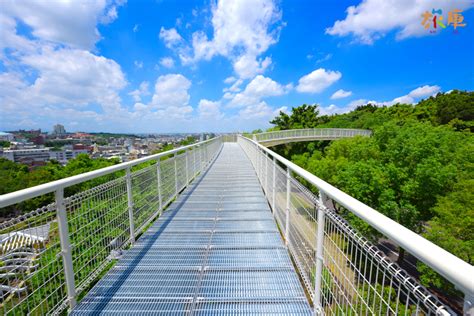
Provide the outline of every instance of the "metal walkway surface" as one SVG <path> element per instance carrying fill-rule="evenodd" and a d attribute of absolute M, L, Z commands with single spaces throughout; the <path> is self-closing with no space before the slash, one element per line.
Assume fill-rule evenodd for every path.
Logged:
<path fill-rule="evenodd" d="M 303 289 L 279 233 L 272 214 L 252 165 L 239 145 L 235 143 L 225 143 L 220 154 L 203 175 L 195 180 L 117 263 L 91 290 L 74 310 L 72 315 L 131 315 L 308 315 L 312 313 Z"/>

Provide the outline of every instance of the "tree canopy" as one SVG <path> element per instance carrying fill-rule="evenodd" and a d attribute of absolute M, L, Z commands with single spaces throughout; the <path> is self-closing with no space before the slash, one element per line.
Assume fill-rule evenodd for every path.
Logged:
<path fill-rule="evenodd" d="M 295 107 L 291 114 L 280 113 L 271 123 L 278 129 L 306 128 L 311 127 L 357 128 L 372 129 L 373 137 L 357 137 L 333 141 L 292 144 L 277 146 L 276 150 L 307 170 L 412 230 L 423 235 L 430 240 L 471 264 L 474 260 L 474 208 L 474 154 L 473 122 L 474 116 L 474 92 L 453 91 L 423 100 L 417 104 L 396 104 L 392 106 L 377 106 L 370 104 L 360 106 L 348 113 L 328 116 L 318 116 L 318 105 Z M 424 266 L 420 266 L 421 280 L 426 284 L 434 285 L 448 291 L 454 290 L 450 285 Z M 378 236 L 354 216 L 340 209 L 341 214 L 365 234 L 372 233 L 375 240 Z M 399 259 L 403 259 L 403 249 Z"/>

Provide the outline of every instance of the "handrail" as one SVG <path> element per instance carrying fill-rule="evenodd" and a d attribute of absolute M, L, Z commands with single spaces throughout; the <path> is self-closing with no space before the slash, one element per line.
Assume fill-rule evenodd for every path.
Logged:
<path fill-rule="evenodd" d="M 315 128 L 311 129 L 297 129 L 274 131 L 255 134 L 253 135 L 253 139 L 259 142 L 267 142 L 276 141 L 284 139 L 293 139 L 310 138 L 318 137 L 334 139 L 335 138 L 340 138 L 351 137 L 359 135 L 364 136 L 369 136 L 373 133 L 369 130 L 361 129 L 335 128 Z"/>
<path fill-rule="evenodd" d="M 451 282 L 469 298 L 474 297 L 474 266 L 471 265 L 438 246 L 363 203 L 345 193 L 290 161 L 255 141 L 239 135 L 239 138 L 251 142 L 260 149 L 284 165 L 296 174 L 301 177 L 319 189 L 319 190 L 380 232 L 395 242 Z"/>
<path fill-rule="evenodd" d="M 282 130 L 278 130 L 267 132 L 257 133 L 253 135 L 262 135 L 279 133 L 287 131 L 306 131 L 321 130 L 340 131 L 347 131 L 364 132 L 371 133 L 371 131 L 369 130 L 363 129 L 343 128 L 308 128 L 304 129 L 296 129 Z"/>
<path fill-rule="evenodd" d="M 177 148 L 164 152 L 148 156 L 127 162 L 122 163 L 112 166 L 103 168 L 77 175 L 50 182 L 32 187 L 5 194 L 0 196 L 0 208 L 6 207 L 20 202 L 25 200 L 56 191 L 58 189 L 67 187 L 87 181 L 97 177 L 106 175 L 115 172 L 120 171 L 145 162 L 158 159 L 162 157 L 168 156 L 176 153 L 185 150 L 195 147 L 201 146 L 207 143 L 215 141 L 222 136 L 219 136 L 208 140 Z"/>

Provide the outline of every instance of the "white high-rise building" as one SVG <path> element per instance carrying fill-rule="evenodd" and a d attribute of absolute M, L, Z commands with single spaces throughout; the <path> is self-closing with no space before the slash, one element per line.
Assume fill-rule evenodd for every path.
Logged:
<path fill-rule="evenodd" d="M 65 135 L 66 133 L 66 131 L 63 125 L 59 124 L 55 124 L 57 125 L 54 125 L 52 134 L 55 135 L 59 136 L 61 135 Z"/>

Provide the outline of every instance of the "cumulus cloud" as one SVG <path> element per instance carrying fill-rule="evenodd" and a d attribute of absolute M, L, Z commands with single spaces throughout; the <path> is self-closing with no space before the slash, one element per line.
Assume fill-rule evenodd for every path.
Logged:
<path fill-rule="evenodd" d="M 363 0 L 360 4 L 348 7 L 345 19 L 336 21 L 333 26 L 326 29 L 326 34 L 341 36 L 353 35 L 357 41 L 366 44 L 371 44 L 376 40 L 384 36 L 392 30 L 396 30 L 396 38 L 400 40 L 406 38 L 416 36 L 425 36 L 430 34 L 421 23 L 421 15 L 426 11 L 430 11 L 434 8 L 442 8 L 444 13 L 454 9 L 465 10 L 474 6 L 474 2 L 469 0 L 461 0 L 457 1 L 445 0 L 412 1 L 408 0 Z"/>
<path fill-rule="evenodd" d="M 173 48 L 180 44 L 183 40 L 183 39 L 180 34 L 179 34 L 175 28 L 167 29 L 163 27 L 161 27 L 159 35 L 159 38 L 162 39 L 165 44 L 165 46 L 169 48 Z"/>
<path fill-rule="evenodd" d="M 125 87 L 126 83 L 125 77 L 119 65 L 114 61 L 85 51 L 72 49 L 64 49 L 54 50 L 46 49 L 40 54 L 28 55 L 21 58 L 22 63 L 33 68 L 38 72 L 38 76 L 32 85 L 28 87 L 28 90 L 41 100 L 48 103 L 55 103 L 77 105 L 84 105 L 92 103 L 96 103 L 104 105 L 118 104 L 120 99 L 118 95 L 118 91 Z"/>
<path fill-rule="evenodd" d="M 174 60 L 170 57 L 165 57 L 161 59 L 160 60 L 160 65 L 161 65 L 166 68 L 173 68 L 174 66 Z"/>
<path fill-rule="evenodd" d="M 139 86 L 139 88 L 129 93 L 133 98 L 135 102 L 140 102 L 142 97 L 150 94 L 149 91 L 149 82 L 145 81 L 143 81 Z"/>
<path fill-rule="evenodd" d="M 373 100 L 361 99 L 355 100 L 350 102 L 347 107 L 350 110 L 354 109 L 358 106 L 368 104 L 372 104 L 378 106 L 391 106 L 398 103 L 405 104 L 413 104 L 417 103 L 420 99 L 436 95 L 440 91 L 440 87 L 436 85 L 430 86 L 431 85 L 426 85 L 417 88 L 409 92 L 408 94 L 397 97 L 390 101 L 377 101 Z"/>
<path fill-rule="evenodd" d="M 284 86 L 269 78 L 261 75 L 257 75 L 246 87 L 242 92 L 236 94 L 233 98 L 229 104 L 230 107 L 241 107 L 253 105 L 260 104 L 261 99 L 268 97 L 276 96 L 280 96 L 287 93 L 293 88 L 291 84 Z"/>
<path fill-rule="evenodd" d="M 218 101 L 212 101 L 205 99 L 201 99 L 198 106 L 198 109 L 200 117 L 204 119 L 215 120 L 223 119 L 224 115 L 220 110 L 220 102 Z"/>
<path fill-rule="evenodd" d="M 180 74 L 169 74 L 167 75 L 163 75 L 158 78 L 155 85 L 155 90 L 152 99 L 152 105 L 156 107 L 161 109 L 169 107 L 187 107 L 189 102 L 190 96 L 188 91 L 191 86 L 191 81 L 187 79 L 187 78 Z"/>
<path fill-rule="evenodd" d="M 227 77 L 224 81 L 224 83 L 229 84 L 230 84 L 234 83 L 237 79 L 235 77 L 231 76 L 229 77 Z"/>
<path fill-rule="evenodd" d="M 296 87 L 297 92 L 310 93 L 318 93 L 324 90 L 340 79 L 342 76 L 341 72 L 335 71 L 325 70 L 324 68 L 320 68 L 300 78 L 297 86 Z"/>
<path fill-rule="evenodd" d="M 143 63 L 144 62 L 135 60 L 134 62 L 134 66 L 139 69 L 143 68 Z"/>
<path fill-rule="evenodd" d="M 91 49 L 101 37 L 97 27 L 99 23 L 106 24 L 110 23 L 117 18 L 117 7 L 124 3 L 121 1 L 106 1 L 104 0 L 91 2 L 86 0 L 79 0 L 75 1 L 56 1 L 53 6 L 50 1 L 6 1 L 2 2 L 2 10 L 4 15 L 20 20 L 32 29 L 32 34 L 37 38 L 44 40 L 67 45 L 76 48 L 87 49 Z"/>
<path fill-rule="evenodd" d="M 348 97 L 352 95 L 352 92 L 350 91 L 346 91 L 342 89 L 340 89 L 338 90 L 332 94 L 331 99 L 339 99 Z"/>
<path fill-rule="evenodd" d="M 210 39 L 204 31 L 197 31 L 192 34 L 192 40 L 189 47 L 183 44 L 182 38 L 175 29 L 167 30 L 163 28 L 160 32 L 160 36 L 168 47 L 176 50 L 183 64 L 189 64 L 201 60 L 209 60 L 218 55 L 223 56 L 231 60 L 235 73 L 241 78 L 248 79 L 264 72 L 272 62 L 270 57 L 260 57 L 270 46 L 278 41 L 279 33 L 282 26 L 281 19 L 281 12 L 273 0 L 249 0 L 235 1 L 221 0 L 211 6 L 213 34 Z"/>

